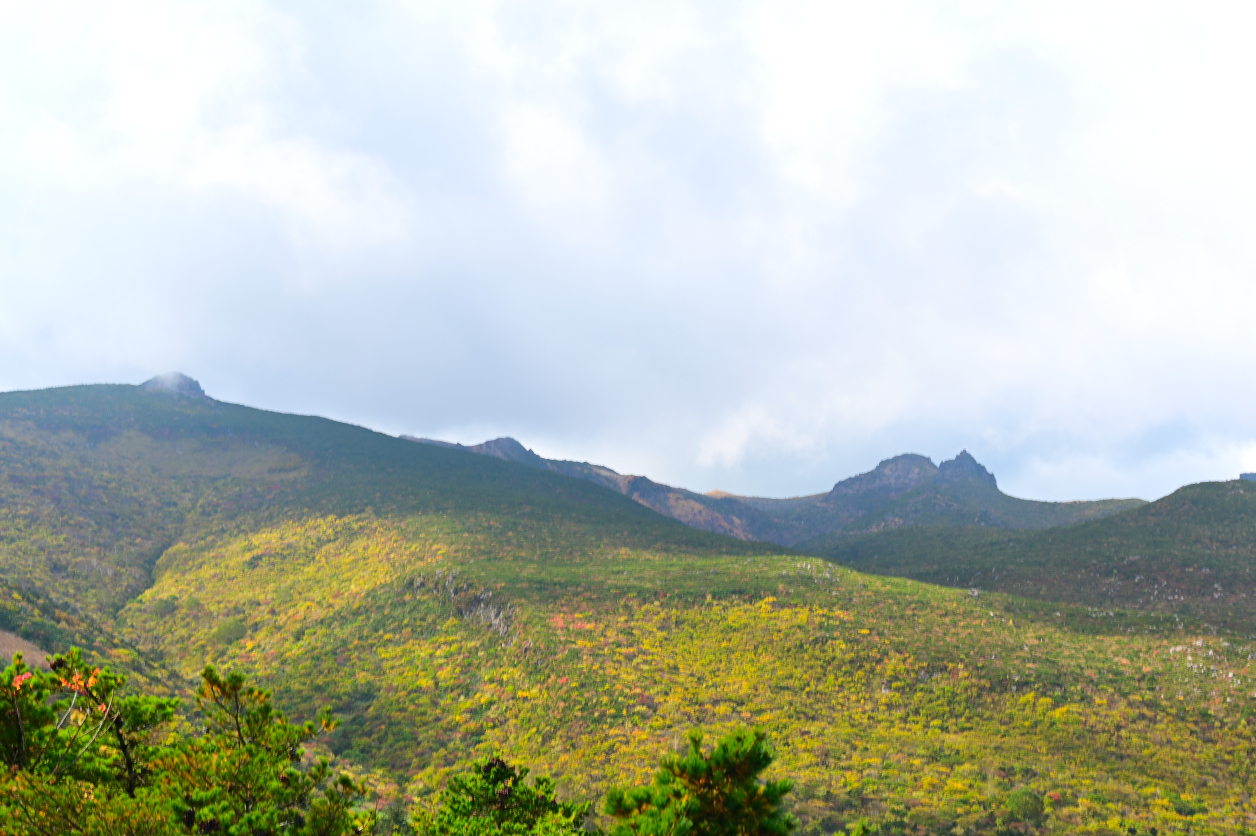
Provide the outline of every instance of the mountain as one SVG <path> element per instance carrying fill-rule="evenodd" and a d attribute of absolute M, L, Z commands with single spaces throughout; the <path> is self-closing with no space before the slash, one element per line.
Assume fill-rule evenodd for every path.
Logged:
<path fill-rule="evenodd" d="M 778 751 L 772 777 L 791 778 L 800 836 L 845 832 L 865 817 L 886 833 L 1244 832 L 1256 818 L 1251 796 L 1252 642 L 1184 615 L 1167 621 L 1116 605 L 1100 620 L 1091 608 L 870 575 L 760 542 L 749 542 L 688 528 L 607 487 L 543 468 L 434 445 L 419 445 L 337 422 L 222 403 L 203 393 L 131 386 L 85 386 L 0 395 L 0 600 L 10 631 L 49 650 L 86 639 L 101 662 L 154 673 L 142 686 L 194 675 L 206 662 L 243 673 L 274 692 L 276 703 L 298 720 L 327 704 L 344 720 L 319 749 L 352 769 L 380 796 L 421 799 L 476 758 L 496 754 L 554 777 L 563 797 L 596 800 L 610 783 L 638 783 L 697 726 L 712 739 L 740 724 L 764 728 Z M 918 491 L 952 489 L 926 461 L 908 460 L 844 488 L 839 497 L 898 502 Z M 1216 531 L 1226 530 L 1232 507 L 1216 505 Z M 937 526 L 873 534 L 970 531 Z"/>
<path fill-rule="evenodd" d="M 734 501 L 730 501 L 660 484 L 641 476 L 622 475 L 606 467 L 582 462 L 544 459 L 510 437 L 494 439 L 478 445 L 467 446 L 436 440 L 403 435 L 404 440 L 456 449 L 513 462 L 592 482 L 617 492 L 657 512 L 694 528 L 746 540 L 760 540 L 774 542 L 773 538 L 756 535 L 771 530 L 772 518 Z"/>
<path fill-rule="evenodd" d="M 803 544 L 804 549 L 866 571 L 955 586 L 1002 591 L 1024 597 L 1083 604 L 1099 610 L 1121 608 L 1169 617 L 1190 617 L 1256 636 L 1256 485 L 1248 480 L 1188 485 L 1159 500 L 1114 516 L 1075 525 L 1034 531 L 1005 531 L 976 528 L 900 530 L 874 536 L 851 537 L 826 535 Z"/>
<path fill-rule="evenodd" d="M 703 494 L 659 484 L 644 477 L 621 475 L 606 467 L 579 462 L 545 459 L 508 436 L 472 446 L 402 435 L 402 439 L 463 450 L 591 481 L 619 492 L 656 511 L 695 528 L 733 536 L 806 549 L 808 540 L 838 532 L 847 535 L 923 526 L 970 526 L 1017 529 L 1053 527 L 1111 515 L 1140 506 L 1144 501 L 1135 499 L 1056 503 L 1017 499 L 999 491 L 995 477 L 966 451 L 938 466 L 922 455 L 906 454 L 882 461 L 874 470 L 840 481 L 828 493 L 782 499 L 740 496 L 718 491 Z"/>
<path fill-rule="evenodd" d="M 488 459 L 408 444 L 378 433 L 322 419 L 273 413 L 212 400 L 193 379 L 172 373 L 136 386 L 83 386 L 0 395 L 0 627 L 53 652 L 75 643 L 165 682 L 170 672 L 156 669 L 115 624 L 121 609 L 151 586 L 160 559 L 180 545 L 224 532 L 314 516 L 373 514 L 482 515 L 504 508 L 513 516 L 535 514 L 551 521 L 556 513 L 584 534 L 564 539 L 564 548 L 614 533 L 617 543 L 643 548 L 735 549 L 720 538 L 679 525 L 597 486 Z M 544 550 L 548 538 L 538 537 L 532 547 Z"/>

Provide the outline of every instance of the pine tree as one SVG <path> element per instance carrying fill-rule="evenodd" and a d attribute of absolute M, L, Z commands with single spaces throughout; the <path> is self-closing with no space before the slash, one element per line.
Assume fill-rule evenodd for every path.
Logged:
<path fill-rule="evenodd" d="M 741 729 L 720 740 L 709 755 L 702 753 L 702 732 L 690 731 L 688 755 L 664 757 L 651 785 L 626 790 L 613 788 L 608 794 L 604 811 L 617 820 L 610 836 L 787 836 L 796 826 L 795 818 L 782 808 L 782 800 L 792 787 L 791 781 L 758 781 L 773 759 L 763 731 Z"/>
<path fill-rule="evenodd" d="M 590 805 L 557 802 L 552 780 L 540 776 L 531 785 L 526 782 L 527 768 L 515 768 L 498 757 L 477 762 L 468 773 L 452 777 L 432 810 L 420 811 L 415 817 L 415 831 L 423 836 L 575 836 L 589 811 Z"/>

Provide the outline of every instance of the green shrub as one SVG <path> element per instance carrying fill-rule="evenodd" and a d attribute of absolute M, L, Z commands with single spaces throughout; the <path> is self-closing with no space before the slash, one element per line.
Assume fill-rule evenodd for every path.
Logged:
<path fill-rule="evenodd" d="M 1005 800 L 1005 806 L 1012 817 L 1019 821 L 1026 822 L 1037 822 L 1043 817 L 1044 805 L 1041 797 L 1031 789 L 1021 788 L 1010 793 Z"/>
<path fill-rule="evenodd" d="M 1207 812 L 1207 807 L 1196 799 L 1195 801 L 1184 799 L 1178 792 L 1170 790 L 1166 794 L 1167 799 L 1178 814 L 1185 817 L 1189 817 L 1201 814 Z"/>
<path fill-rule="evenodd" d="M 214 630 L 212 636 L 213 641 L 219 645 L 226 646 L 242 639 L 247 633 L 247 627 L 241 618 L 234 617 L 218 625 Z"/>
<path fill-rule="evenodd" d="M 157 617 L 164 618 L 174 613 L 177 608 L 177 599 L 173 595 L 168 597 L 159 599 L 153 604 L 152 611 Z"/>
<path fill-rule="evenodd" d="M 270 692 L 250 686 L 238 672 L 221 675 L 212 667 L 205 667 L 196 703 L 204 722 L 204 733 L 195 738 L 178 740 L 156 759 L 156 768 L 164 773 L 169 809 L 188 832 L 243 836 L 292 834 L 338 836 L 361 833 L 374 826 L 374 815 L 358 809 L 366 790 L 347 775 L 334 776 L 326 758 L 315 759 L 312 764 L 305 759 L 304 745 L 338 725 L 325 708 L 315 720 L 300 724 L 291 723 L 274 707 Z"/>
<path fill-rule="evenodd" d="M 336 726 L 328 713 L 321 713 L 317 723 L 291 724 L 271 704 L 269 692 L 250 687 L 238 673 L 220 677 L 213 668 L 205 668 L 196 704 L 205 732 L 191 739 L 172 732 L 178 699 L 124 693 L 125 677 L 85 661 L 80 650 L 74 649 L 52 658 L 48 671 L 28 667 L 19 653 L 0 675 L 0 831 L 5 836 L 50 836 L 54 834 L 144 834 L 148 836 L 212 833 L 228 836 L 345 836 L 365 833 L 374 823 L 372 813 L 359 809 L 366 790 L 347 776 L 333 776 L 325 759 L 307 762 L 302 745 Z"/>

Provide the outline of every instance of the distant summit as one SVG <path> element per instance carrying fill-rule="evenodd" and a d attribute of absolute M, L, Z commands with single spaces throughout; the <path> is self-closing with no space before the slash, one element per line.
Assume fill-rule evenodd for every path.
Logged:
<path fill-rule="evenodd" d="M 999 490 L 995 476 L 965 450 L 936 466 L 926 455 L 906 454 L 883 460 L 873 470 L 840 481 L 827 493 L 781 499 L 740 496 L 721 491 L 702 494 L 654 482 L 643 476 L 622 475 L 606 467 L 587 463 L 545 459 L 512 438 L 504 437 L 471 446 L 404 435 L 402 439 L 484 455 L 593 482 L 623 494 L 652 509 L 692 527 L 736 537 L 805 548 L 831 545 L 819 539 L 905 528 L 937 526 L 1024 529 L 1065 525 L 1124 511 L 1141 504 L 1141 500 L 1113 500 L 1065 503 L 1038 502 L 1007 496 Z"/>
<path fill-rule="evenodd" d="M 502 459 L 543 469 L 555 469 L 548 466 L 548 461 L 525 447 L 514 438 L 504 437 L 469 446 L 435 439 L 417 437 L 409 435 L 400 435 L 401 439 L 409 441 L 454 449 L 458 449 Z"/>
<path fill-rule="evenodd" d="M 997 482 L 995 476 L 973 458 L 967 451 L 963 449 L 955 459 L 942 462 L 938 467 L 935 481 L 939 483 L 960 482 L 972 480 L 984 483 L 997 490 Z"/>
<path fill-rule="evenodd" d="M 208 398 L 198 381 L 188 376 L 178 372 L 171 372 L 158 375 L 140 384 L 141 388 L 151 391 L 164 392 L 199 398 Z"/>
<path fill-rule="evenodd" d="M 916 454 L 903 454 L 881 461 L 874 470 L 845 479 L 837 483 L 829 493 L 827 498 L 833 500 L 840 497 L 858 495 L 875 495 L 894 497 L 933 481 L 939 470 L 928 457 Z"/>

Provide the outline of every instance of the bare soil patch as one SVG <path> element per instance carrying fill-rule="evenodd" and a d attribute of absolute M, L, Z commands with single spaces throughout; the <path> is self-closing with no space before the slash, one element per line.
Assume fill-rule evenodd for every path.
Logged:
<path fill-rule="evenodd" d="M 46 659 L 47 651 L 11 632 L 0 630 L 0 665 L 7 665 L 15 653 L 20 652 L 24 654 L 24 661 L 30 665 L 46 669 L 48 667 Z"/>

